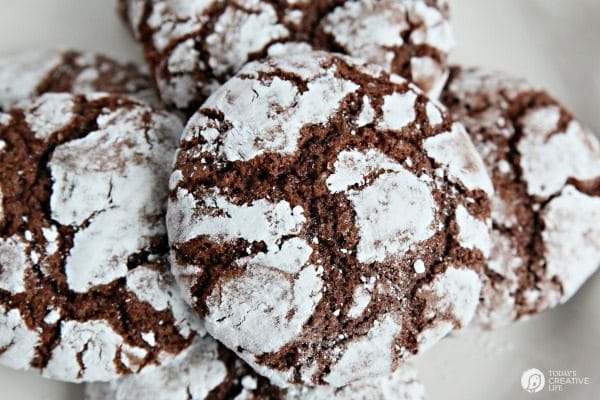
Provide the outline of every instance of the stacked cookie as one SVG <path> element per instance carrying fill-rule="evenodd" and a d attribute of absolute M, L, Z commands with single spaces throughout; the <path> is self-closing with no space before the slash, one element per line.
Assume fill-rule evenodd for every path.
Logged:
<path fill-rule="evenodd" d="M 66 51 L 24 53 L 0 61 L 0 364 L 19 369 L 33 369 L 52 379 L 86 383 L 89 399 L 128 399 L 136 396 L 169 399 L 422 399 L 425 393 L 409 360 L 453 331 L 470 326 L 493 328 L 523 319 L 567 301 L 600 264 L 600 148 L 594 136 L 546 93 L 510 76 L 448 65 L 447 56 L 454 43 L 446 1 L 418 0 L 228 1 L 120 0 L 119 11 L 143 49 L 151 75 L 101 55 Z"/>

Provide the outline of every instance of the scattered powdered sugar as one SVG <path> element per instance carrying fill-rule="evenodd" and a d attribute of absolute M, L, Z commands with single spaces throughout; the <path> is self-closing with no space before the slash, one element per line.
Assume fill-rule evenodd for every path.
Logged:
<path fill-rule="evenodd" d="M 83 292 L 95 285 L 108 283 L 127 274 L 127 257 L 146 247 L 152 237 L 166 233 L 160 218 L 151 223 L 153 215 L 161 215 L 164 209 L 162 202 L 156 200 L 167 197 L 162 183 L 167 181 L 174 145 L 169 136 L 152 128 L 145 133 L 144 113 L 149 110 L 139 105 L 129 110 L 120 110 L 98 117 L 98 131 L 90 133 L 84 138 L 72 141 L 57 147 L 49 163 L 53 180 L 51 203 L 53 219 L 65 225 L 85 226 L 76 233 L 73 246 L 67 259 L 65 268 L 69 285 L 75 291 Z M 175 131 L 180 124 L 174 118 L 171 128 Z"/>
<path fill-rule="evenodd" d="M 74 109 L 75 105 L 71 94 L 66 93 L 52 94 L 42 95 L 33 102 L 26 111 L 26 115 L 25 119 L 27 123 L 37 139 L 43 140 L 47 140 L 55 133 L 69 124 L 75 118 Z"/>
<path fill-rule="evenodd" d="M 386 315 L 380 321 L 376 321 L 368 333 L 364 338 L 354 341 L 349 344 L 341 358 L 331 368 L 331 372 L 324 378 L 326 382 L 336 387 L 342 387 L 355 380 L 389 374 L 392 372 L 392 352 L 394 337 L 401 332 L 401 326 L 394 316 L 390 315 Z"/>
<path fill-rule="evenodd" d="M 490 195 L 494 193 L 493 185 L 488 175 L 485 167 L 462 124 L 456 122 L 452 127 L 451 131 L 436 135 L 425 140 L 424 146 L 429 156 L 442 165 L 447 172 L 450 178 L 465 186 L 468 190 L 482 190 Z"/>
<path fill-rule="evenodd" d="M 425 271 L 425 265 L 423 261 L 424 260 L 418 259 L 413 265 L 414 271 L 418 274 L 423 274 Z"/>
<path fill-rule="evenodd" d="M 199 58 L 198 50 L 195 49 L 195 41 L 191 38 L 178 44 L 173 50 L 168 60 L 168 67 L 171 72 L 179 73 L 192 72 L 196 66 L 194 60 Z"/>
<path fill-rule="evenodd" d="M 357 225 L 360 231 L 360 239 L 357 249 L 357 257 L 360 262 L 384 261 L 387 257 L 407 251 L 411 245 L 427 239 L 435 233 L 432 227 L 435 217 L 436 204 L 429 186 L 394 160 L 375 150 L 363 152 L 353 150 L 340 153 L 335 164 L 335 173 L 327 178 L 327 187 L 333 192 L 345 191 L 356 211 Z M 364 176 L 379 170 L 385 170 L 370 183 L 364 183 Z M 348 187 L 359 182 L 364 188 L 347 190 Z"/>
<path fill-rule="evenodd" d="M 36 353 L 35 349 L 38 345 L 40 340 L 39 333 L 27 327 L 26 323 L 18 309 L 13 309 L 7 310 L 4 305 L 0 305 L 0 349 L 3 349 L 0 353 L 0 364 L 17 369 L 26 369 L 29 365 Z"/>
<path fill-rule="evenodd" d="M 0 289 L 5 290 L 13 294 L 21 293 L 25 291 L 25 274 L 30 265 L 27 249 L 30 248 L 28 244 L 23 242 L 19 236 L 14 235 L 6 239 L 0 238 Z"/>
<path fill-rule="evenodd" d="M 469 212 L 464 206 L 459 205 L 456 210 L 456 219 L 459 229 L 459 236 L 458 238 L 463 247 L 471 249 L 479 249 L 485 257 L 489 257 L 492 246 L 489 231 L 491 226 L 490 221 L 485 222 L 475 218 Z"/>
<path fill-rule="evenodd" d="M 378 122 L 378 127 L 381 129 L 400 130 L 414 121 L 416 117 L 415 102 L 417 98 L 417 94 L 411 90 L 404 93 L 398 93 L 396 92 L 390 95 L 384 96 L 384 102 L 382 108 L 383 115 L 382 120 Z"/>
<path fill-rule="evenodd" d="M 61 326 L 61 340 L 59 345 L 52 350 L 51 357 L 42 373 L 45 377 L 57 379 L 69 379 L 75 381 L 81 380 L 94 381 L 109 380 L 117 374 L 115 362 L 119 348 L 122 353 L 122 358 L 131 355 L 131 359 L 142 360 L 145 354 L 140 354 L 139 351 L 145 352 L 145 350 L 124 345 L 122 336 L 118 334 L 104 321 L 89 321 L 85 322 L 69 321 L 62 321 Z M 134 372 L 138 371 L 132 364 Z"/>
<path fill-rule="evenodd" d="M 581 180 L 593 179 L 600 176 L 600 148 L 596 139 L 576 121 L 570 121 L 565 132 L 557 132 L 560 115 L 560 110 L 556 105 L 532 110 L 526 114 L 522 121 L 524 134 L 518 145 L 521 156 L 521 161 L 520 165 L 530 194 L 547 197 L 561 190 L 569 177 L 574 177 Z"/>
<path fill-rule="evenodd" d="M 53 308 L 48 312 L 44 318 L 44 323 L 49 324 L 51 325 L 56 323 L 60 320 L 61 316 L 61 312 L 60 309 L 55 309 Z"/>
<path fill-rule="evenodd" d="M 545 228 L 542 233 L 546 246 L 546 273 L 549 279 L 557 277 L 563 288 L 562 302 L 568 300 L 584 282 L 599 267 L 600 253 L 600 198 L 586 195 L 578 191 L 572 185 L 567 185 L 559 196 L 551 200 L 543 213 Z"/>
<path fill-rule="evenodd" d="M 455 76 L 450 84 L 449 89 L 454 94 L 471 109 L 479 109 L 482 101 L 492 104 L 506 105 L 508 101 L 513 101 L 520 93 L 532 90 L 532 86 L 524 80 L 520 79 L 516 79 L 508 74 L 496 72 L 491 74 L 482 69 L 474 69 L 462 70 Z M 499 118 L 501 113 L 493 107 L 490 114 L 484 114 L 485 117 L 493 116 L 493 118 L 485 118 L 482 122 L 486 125 L 491 126 L 495 125 Z"/>
<path fill-rule="evenodd" d="M 56 226 L 53 225 L 48 228 L 42 228 L 42 233 L 46 242 L 46 246 L 45 250 L 47 255 L 52 255 L 58 251 L 58 242 L 59 234 Z"/>
<path fill-rule="evenodd" d="M 168 99 L 177 107 L 184 108 L 192 102 L 198 93 L 197 85 L 199 84 L 189 74 L 180 74 L 182 75 L 177 75 L 168 81 L 159 77 L 158 76 L 156 81 L 162 100 Z M 211 91 L 215 88 L 208 86 L 210 87 L 205 88 L 206 91 Z"/>
<path fill-rule="evenodd" d="M 156 344 L 156 340 L 155 333 L 151 331 L 149 332 L 144 332 L 140 334 L 140 335 L 145 342 L 152 347 L 154 347 Z"/>

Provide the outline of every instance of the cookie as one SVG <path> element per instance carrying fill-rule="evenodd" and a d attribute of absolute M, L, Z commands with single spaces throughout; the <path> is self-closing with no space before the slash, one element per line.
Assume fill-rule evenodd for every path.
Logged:
<path fill-rule="evenodd" d="M 108 383 L 96 383 L 85 385 L 86 400 L 128 400 L 132 398 L 163 400 L 202 400 L 206 399 L 223 400 L 229 399 L 244 400 L 360 400 L 424 400 L 424 388 L 417 378 L 415 369 L 410 365 L 404 365 L 391 376 L 380 378 L 364 379 L 341 389 L 326 387 L 311 388 L 303 387 L 295 387 L 284 389 L 272 385 L 264 378 L 253 372 L 251 368 L 230 351 L 208 336 L 203 338 L 197 338 L 192 347 L 165 366 L 151 368 L 139 374 Z"/>
<path fill-rule="evenodd" d="M 197 318 L 179 295 L 166 261 L 168 250 L 164 220 L 169 172 L 178 136 L 182 128 L 178 118 L 125 97 L 102 94 L 88 96 L 50 93 L 0 115 L 0 364 L 16 369 L 38 369 L 44 377 L 74 382 L 110 380 L 168 360 L 189 346 L 199 328 Z"/>
<path fill-rule="evenodd" d="M 120 14 L 142 46 L 151 72 L 164 102 L 193 113 L 216 88 L 227 80 L 249 61 L 264 58 L 274 45 L 280 51 L 291 43 L 294 49 L 298 47 L 334 51 L 359 57 L 378 64 L 391 71 L 412 79 L 433 96 L 438 96 L 447 76 L 446 63 L 447 54 L 454 44 L 453 33 L 448 18 L 448 6 L 446 0 L 320 0 L 316 1 L 302 0 L 279 2 L 256 0 L 221 1 L 209 0 L 183 2 L 176 0 L 120 0 Z"/>
<path fill-rule="evenodd" d="M 97 92 L 104 92 L 129 95 L 144 101 L 152 105 L 157 105 L 158 101 L 153 91 L 149 78 L 136 65 L 121 63 L 101 54 L 68 50 L 38 50 L 18 53 L 0 58 L 0 110 L 8 110 L 21 100 L 33 98 L 44 93 L 53 92 L 62 92 L 78 94 L 83 94 Z"/>
<path fill-rule="evenodd" d="M 171 246 L 171 267 L 190 304 L 204 317 L 207 330 L 259 372 L 279 385 L 290 383 L 310 385 L 327 384 L 338 388 L 358 379 L 391 373 L 402 359 L 427 348 L 456 327 L 467 325 L 475 312 L 481 284 L 478 274 L 488 252 L 491 182 L 462 125 L 454 123 L 414 85 L 377 67 L 342 56 L 318 52 L 270 58 L 250 64 L 214 93 L 189 122 L 183 134 L 171 180 L 167 224 Z"/>
<path fill-rule="evenodd" d="M 523 319 L 567 301 L 600 265 L 600 148 L 597 139 L 557 101 L 545 92 L 522 80 L 500 73 L 493 73 L 477 69 L 454 68 L 451 79 L 443 98 L 452 115 L 466 126 L 487 167 L 494 184 L 493 210 L 492 251 L 485 270 L 487 278 L 476 320 L 479 326 L 493 328 Z"/>

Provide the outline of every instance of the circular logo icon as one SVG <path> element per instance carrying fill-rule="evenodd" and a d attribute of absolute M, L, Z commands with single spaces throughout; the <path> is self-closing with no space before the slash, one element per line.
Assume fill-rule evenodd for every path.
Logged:
<path fill-rule="evenodd" d="M 521 377 L 521 385 L 524 390 L 530 393 L 535 393 L 539 392 L 544 389 L 545 383 L 545 377 L 543 373 L 539 370 L 534 368 L 524 371 Z"/>

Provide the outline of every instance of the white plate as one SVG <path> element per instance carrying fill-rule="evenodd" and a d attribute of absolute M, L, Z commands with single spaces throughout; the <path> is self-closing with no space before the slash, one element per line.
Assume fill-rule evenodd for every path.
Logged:
<path fill-rule="evenodd" d="M 510 399 L 528 399 L 532 398 L 585 400 L 599 397 L 600 384 L 600 275 L 596 274 L 569 304 L 525 322 L 493 333 L 473 333 L 447 339 L 415 360 L 431 400 Z M 596 0 L 451 0 L 459 45 L 453 57 L 454 61 L 508 71 L 544 86 L 565 102 L 581 120 L 600 133 L 600 2 Z M 27 48 L 65 46 L 101 51 L 124 60 L 140 60 L 140 52 L 116 17 L 111 3 L 104 0 L 0 0 L 0 54 Z M 17 372 L 0 368 L 0 398 L 24 400 L 82 399 L 81 387 L 44 380 L 32 373 Z M 590 385 L 564 386 L 562 392 L 525 393 L 520 384 L 522 371 L 535 367 L 545 373 L 548 385 L 548 370 L 575 370 L 579 377 L 590 377 Z"/>

